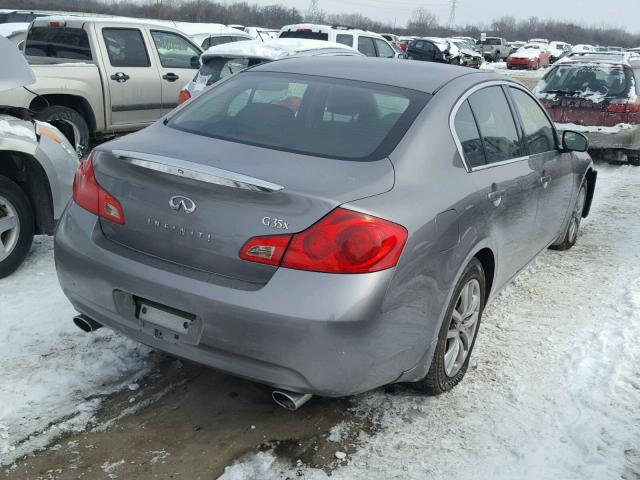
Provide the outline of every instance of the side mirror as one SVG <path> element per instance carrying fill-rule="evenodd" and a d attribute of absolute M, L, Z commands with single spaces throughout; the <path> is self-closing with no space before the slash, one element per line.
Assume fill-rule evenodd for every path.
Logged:
<path fill-rule="evenodd" d="M 584 135 L 580 133 L 568 130 L 563 132 L 562 137 L 562 146 L 563 150 L 567 151 L 586 152 L 589 147 L 589 143 L 588 138 Z"/>

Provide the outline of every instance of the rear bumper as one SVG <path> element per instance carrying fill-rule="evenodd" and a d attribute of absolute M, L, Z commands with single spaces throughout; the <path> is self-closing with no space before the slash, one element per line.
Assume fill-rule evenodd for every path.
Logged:
<path fill-rule="evenodd" d="M 415 319 L 383 311 L 383 301 L 394 270 L 362 275 L 334 275 L 279 269 L 265 286 L 233 284 L 232 280 L 190 277 L 177 271 L 181 267 L 165 268 L 165 263 L 118 245 L 104 238 L 94 215 L 71 203 L 60 223 L 55 240 L 55 258 L 58 275 L 63 291 L 77 310 L 133 339 L 157 349 L 239 376 L 280 388 L 328 396 L 351 395 L 395 381 L 424 355 L 425 345 L 409 327 L 415 327 Z M 157 336 L 158 329 L 136 318 L 135 296 L 196 315 L 186 335 L 160 329 L 163 338 Z"/>
<path fill-rule="evenodd" d="M 602 132 L 592 131 L 583 131 L 582 133 L 588 137 L 590 145 L 590 149 L 598 150 L 599 149 L 619 149 L 640 151 L 640 125 L 636 125 L 629 128 L 614 132 L 608 132 L 605 126 Z M 571 126 L 560 124 L 556 126 L 561 130 L 572 130 Z M 599 127 L 593 127 L 594 131 Z"/>

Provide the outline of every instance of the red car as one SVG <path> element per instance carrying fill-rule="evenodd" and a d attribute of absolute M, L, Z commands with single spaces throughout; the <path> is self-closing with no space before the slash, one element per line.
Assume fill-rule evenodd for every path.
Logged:
<path fill-rule="evenodd" d="M 510 69 L 518 68 L 527 69 L 538 69 L 542 67 L 546 67 L 550 65 L 550 61 L 551 53 L 546 45 L 538 43 L 528 43 L 509 55 L 507 59 L 507 68 Z"/>
<path fill-rule="evenodd" d="M 546 109 L 559 130 L 579 131 L 589 138 L 591 151 L 598 150 L 601 158 L 622 162 L 626 162 L 640 167 L 640 80 L 640 58 L 631 54 L 616 54 L 582 53 L 569 56 L 558 62 L 554 66 L 542 79 L 534 91 L 536 95 Z"/>

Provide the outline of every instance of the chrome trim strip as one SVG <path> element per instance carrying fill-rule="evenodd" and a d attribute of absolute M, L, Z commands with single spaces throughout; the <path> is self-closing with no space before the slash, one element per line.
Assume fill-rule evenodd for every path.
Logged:
<path fill-rule="evenodd" d="M 455 118 L 461 106 L 472 94 L 481 89 L 493 86 L 505 86 L 517 88 L 527 93 L 529 93 L 525 87 L 515 82 L 506 80 L 493 80 L 495 81 L 484 82 L 476 85 L 464 93 L 457 101 L 450 114 L 449 121 L 450 130 L 462 161 L 465 168 L 468 173 L 517 162 L 530 158 L 527 156 L 519 157 L 499 162 L 493 163 L 471 168 L 464 155 L 464 151 L 455 129 Z"/>
<path fill-rule="evenodd" d="M 113 155 L 133 165 L 155 171 L 207 183 L 259 192 L 272 192 L 284 190 L 283 186 L 252 177 L 221 169 L 174 158 L 151 154 L 119 150 L 112 150 Z"/>

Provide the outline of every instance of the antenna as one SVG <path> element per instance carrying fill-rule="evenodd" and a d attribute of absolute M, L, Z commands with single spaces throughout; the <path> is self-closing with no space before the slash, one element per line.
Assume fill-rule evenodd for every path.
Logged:
<path fill-rule="evenodd" d="M 449 20 L 448 24 L 450 29 L 454 29 L 456 24 L 456 12 L 457 0 L 450 0 L 450 13 Z"/>

